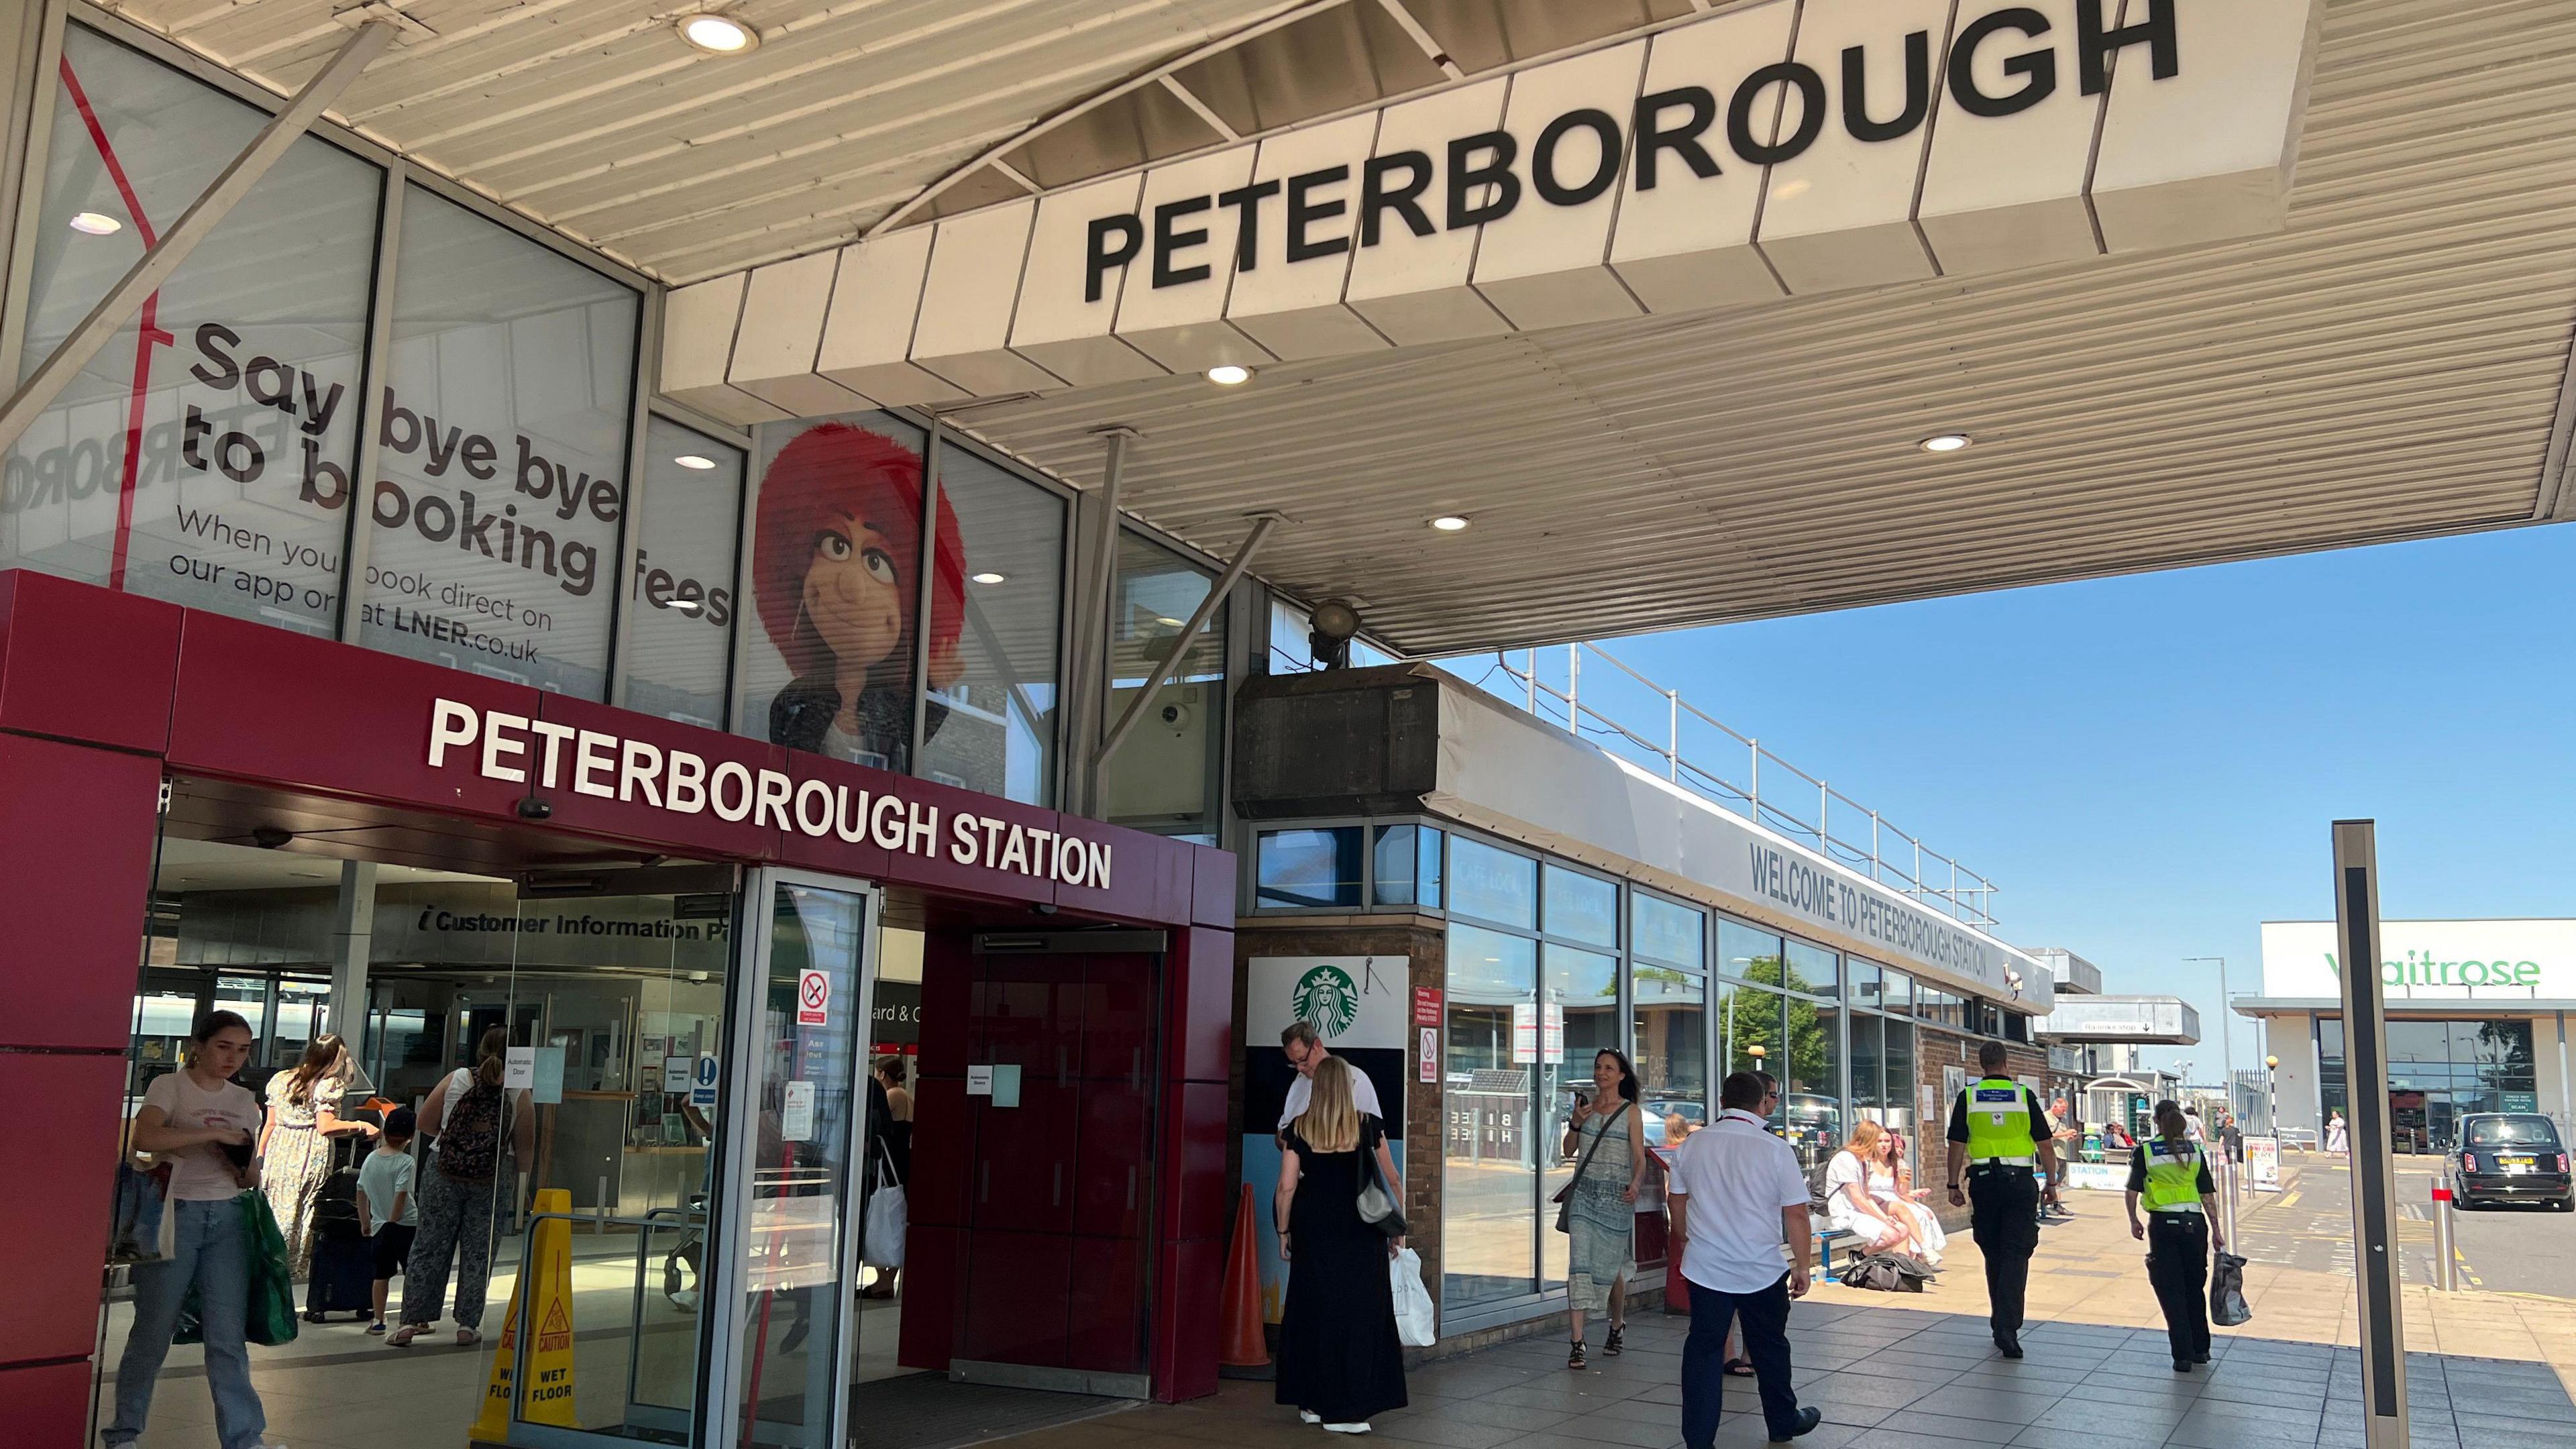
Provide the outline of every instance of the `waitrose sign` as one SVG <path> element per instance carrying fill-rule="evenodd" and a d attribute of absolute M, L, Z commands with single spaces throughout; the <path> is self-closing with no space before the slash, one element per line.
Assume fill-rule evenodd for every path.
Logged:
<path fill-rule="evenodd" d="M 2564 998 L 2576 995 L 2576 920 L 2383 921 L 2379 978 L 2391 999 L 2498 998 Z M 2264 995 L 2282 998 L 2338 998 L 2346 963 L 2332 922 L 2274 922 L 2262 926 Z"/>

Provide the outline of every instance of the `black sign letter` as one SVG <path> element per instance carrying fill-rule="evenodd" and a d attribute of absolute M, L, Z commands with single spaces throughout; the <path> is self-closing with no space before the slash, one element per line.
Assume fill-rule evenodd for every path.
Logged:
<path fill-rule="evenodd" d="M 2080 94 L 2090 96 L 2101 94 L 2110 84 L 2110 59 L 2121 49 L 2141 43 L 2151 45 L 2154 79 L 2163 80 L 2175 78 L 2180 71 L 2178 34 L 2172 0 L 2145 0 L 2150 9 L 2145 21 L 2117 29 L 2107 28 L 2101 9 L 2110 0 L 2085 0 L 2077 6 L 2079 40 Z"/>
<path fill-rule="evenodd" d="M 1238 230 L 1236 248 L 1236 270 L 1241 273 L 1255 270 L 1258 262 L 1258 220 L 1259 202 L 1280 192 L 1281 184 L 1276 180 L 1267 180 L 1218 194 L 1218 204 L 1235 208 L 1238 216 Z"/>
<path fill-rule="evenodd" d="M 1873 143 L 1898 140 L 1920 127 L 1929 115 L 1932 99 L 1931 38 L 1927 32 L 1917 30 L 1906 37 L 1906 102 L 1900 116 L 1884 123 L 1871 118 L 1867 101 L 1866 48 L 1857 45 L 1844 50 L 1842 58 L 1844 118 L 1848 132 L 1858 141 Z"/>
<path fill-rule="evenodd" d="M 1360 246 L 1378 245 L 1384 213 L 1391 210 L 1398 214 L 1415 237 L 1431 236 L 1436 228 L 1419 200 L 1432 183 L 1434 168 L 1431 156 L 1419 150 L 1407 150 L 1370 158 L 1363 168 L 1360 228 Z M 1401 169 L 1407 177 L 1393 188 L 1386 185 L 1388 173 Z"/>
<path fill-rule="evenodd" d="M 1509 170 L 1518 153 L 1518 141 L 1508 133 L 1496 130 L 1457 139 L 1449 142 L 1446 229 L 1457 230 L 1504 218 L 1516 208 L 1522 191 L 1520 179 Z M 1470 203 L 1471 192 L 1490 186 L 1491 192 L 1482 202 Z M 1471 165 L 1469 159 L 1480 152 L 1489 153 L 1481 164 Z"/>
<path fill-rule="evenodd" d="M 1556 117 L 1541 131 L 1532 152 L 1532 186 L 1545 201 L 1558 206 L 1576 206 L 1601 196 L 1617 181 L 1623 141 L 1618 121 L 1605 111 L 1584 107 Z M 1569 188 L 1556 177 L 1555 157 L 1558 146 L 1569 132 L 1580 129 L 1592 131 L 1597 138 L 1600 153 L 1594 174 Z"/>
<path fill-rule="evenodd" d="M 1750 164 L 1766 166 L 1783 163 L 1803 153 L 1819 138 L 1828 113 L 1825 81 L 1812 67 L 1796 62 L 1780 62 L 1764 66 L 1747 77 L 1731 100 L 1728 117 L 1729 141 L 1736 153 Z M 1777 83 L 1793 87 L 1800 97 L 1800 116 L 1795 131 L 1775 144 L 1765 145 L 1755 137 L 1752 127 L 1752 110 L 1765 91 Z"/>
<path fill-rule="evenodd" d="M 1151 283 L 1155 289 L 1205 280 L 1212 275 L 1211 268 L 1204 263 L 1178 268 L 1171 265 L 1174 253 L 1204 245 L 1209 234 L 1204 227 L 1183 231 L 1175 230 L 1174 223 L 1183 217 L 1207 211 L 1213 205 L 1211 197 L 1202 195 L 1161 204 L 1154 209 L 1154 242 Z"/>
<path fill-rule="evenodd" d="M 1639 97 L 1635 113 L 1637 191 L 1651 191 L 1658 185 L 1660 153 L 1668 149 L 1675 153 L 1698 179 L 1709 179 L 1721 175 L 1721 168 L 1699 139 L 1715 123 L 1717 106 L 1713 93 L 1701 86 L 1688 86 Z M 1688 107 L 1688 121 L 1680 128 L 1666 129 L 1661 123 L 1662 112 L 1676 106 Z"/>
<path fill-rule="evenodd" d="M 1085 303 L 1096 303 L 1102 300 L 1106 273 L 1113 268 L 1124 266 L 1137 256 L 1142 247 L 1143 231 L 1140 219 L 1131 213 L 1095 218 L 1088 226 Z M 1121 239 L 1114 244 L 1109 240 L 1114 233 Z"/>
<path fill-rule="evenodd" d="M 1976 20 L 1963 29 L 1954 43 L 1948 69 L 1948 82 L 1956 103 L 1970 115 L 1993 118 L 2011 115 L 2035 106 L 2052 95 L 2058 83 L 2055 50 L 2045 47 L 2015 55 L 2004 61 L 2005 73 L 2026 78 L 2021 88 L 2002 96 L 1989 96 L 1980 90 L 1974 69 L 1978 48 L 1994 34 L 2009 27 L 2032 39 L 2046 34 L 2052 26 L 2047 16 L 2036 9 L 2018 7 L 2001 10 Z"/>
<path fill-rule="evenodd" d="M 1312 223 L 1337 217 L 1347 212 L 1348 204 L 1341 199 L 1317 202 L 1309 197 L 1314 188 L 1337 185 L 1348 180 L 1349 167 L 1341 165 L 1296 175 L 1288 180 L 1286 258 L 1291 263 L 1343 253 L 1350 249 L 1350 239 L 1344 235 L 1310 241 L 1307 230 Z"/>

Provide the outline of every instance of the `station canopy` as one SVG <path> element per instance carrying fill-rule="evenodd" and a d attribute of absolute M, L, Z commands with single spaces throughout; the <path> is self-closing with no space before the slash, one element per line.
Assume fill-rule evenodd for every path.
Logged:
<path fill-rule="evenodd" d="M 1423 655 L 1552 642 L 2565 519 L 2569 356 L 2576 287 L 2576 7 L 2497 0 L 1257 0 L 750 0 L 725 7 L 763 42 L 729 57 L 689 49 L 662 8 L 594 0 L 413 0 L 406 39 L 347 93 L 339 117 L 400 153 L 671 284 L 664 390 L 737 423 L 905 404 L 957 408 L 957 424 L 1085 488 L 1100 480 L 1103 427 L 1134 427 L 1121 505 L 1216 555 L 1234 551 L 1258 509 L 1283 512 L 1258 571 L 1297 596 L 1351 599 L 1385 643 Z M 127 0 L 112 10 L 265 83 L 291 89 L 346 35 L 339 0 Z M 1250 384 L 1218 390 L 1201 373 L 1219 359 L 1253 366 Z"/>

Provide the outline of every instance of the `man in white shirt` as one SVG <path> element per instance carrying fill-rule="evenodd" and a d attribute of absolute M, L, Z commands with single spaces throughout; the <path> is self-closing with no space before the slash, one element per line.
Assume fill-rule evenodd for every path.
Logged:
<path fill-rule="evenodd" d="M 1278 1125 L 1283 1133 L 1294 1120 L 1308 1109 L 1312 1092 L 1312 1075 L 1318 1065 L 1330 1055 L 1313 1024 L 1301 1020 L 1284 1029 L 1281 1036 L 1282 1051 L 1299 1076 L 1290 1086 Z M 1378 1095 L 1367 1075 L 1354 1067 L 1352 1071 L 1355 1105 L 1360 1114 L 1385 1118 Z"/>
<path fill-rule="evenodd" d="M 1682 1359 L 1684 1449 L 1711 1449 L 1718 1428 L 1724 1381 L 1724 1344 L 1730 1323 L 1741 1316 L 1746 1355 L 1754 1366 L 1770 1443 L 1786 1443 L 1816 1428 L 1821 1411 L 1800 1407 L 1790 1383 L 1792 1354 L 1785 1333 L 1791 1300 L 1809 1292 L 1813 1243 L 1807 1181 L 1793 1147 L 1770 1132 L 1760 1114 L 1766 1091 L 1757 1074 L 1739 1071 L 1723 1081 L 1718 1120 L 1685 1141 L 1677 1152 L 1666 1189 L 1673 1241 L 1682 1246 L 1682 1272 L 1690 1285 L 1691 1324 Z"/>

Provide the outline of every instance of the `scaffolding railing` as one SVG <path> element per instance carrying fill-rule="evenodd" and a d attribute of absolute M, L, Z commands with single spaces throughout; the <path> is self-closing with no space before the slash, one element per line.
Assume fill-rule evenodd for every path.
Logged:
<path fill-rule="evenodd" d="M 1497 666 L 1516 687 L 1490 691 L 1521 703 L 1530 713 L 1604 745 L 1739 816 L 1816 847 L 1821 854 L 1954 919 L 1981 928 L 1993 928 L 1996 884 L 1887 821 L 1882 815 L 1687 701 L 1595 644 L 1565 645 L 1564 687 L 1541 677 L 1540 650 L 1527 650 L 1519 667 L 1508 654 L 1496 653 Z M 1661 699 L 1660 739 L 1582 699 L 1584 664 L 1589 656 Z M 1685 741 L 1686 726 L 1716 731 L 1719 739 L 1702 747 Z M 1712 760 L 1715 755 L 1734 755 L 1741 765 L 1741 782 Z"/>

